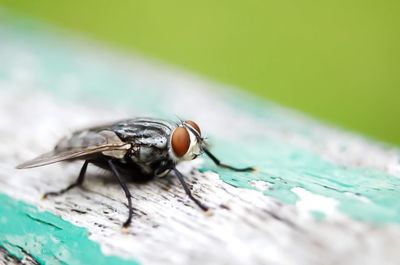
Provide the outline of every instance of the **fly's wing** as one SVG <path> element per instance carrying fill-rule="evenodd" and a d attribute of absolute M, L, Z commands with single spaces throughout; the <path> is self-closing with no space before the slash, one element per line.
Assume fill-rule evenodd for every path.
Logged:
<path fill-rule="evenodd" d="M 18 165 L 16 168 L 20 169 L 37 167 L 63 161 L 67 161 L 77 159 L 83 159 L 92 155 L 101 154 L 116 158 L 122 158 L 128 150 L 132 147 L 130 143 L 123 142 L 113 131 L 109 130 L 95 131 L 97 130 L 86 130 L 82 131 L 79 131 L 68 137 L 62 138 L 53 151 L 44 154 L 38 157 Z"/>

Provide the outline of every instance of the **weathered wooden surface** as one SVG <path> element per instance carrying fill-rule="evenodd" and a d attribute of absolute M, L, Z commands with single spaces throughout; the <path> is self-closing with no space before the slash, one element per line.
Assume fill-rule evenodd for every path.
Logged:
<path fill-rule="evenodd" d="M 4 265 L 7 264 L 13 265 L 15 264 L 19 264 L 19 260 L 14 257 L 9 255 L 7 251 L 5 249 L 1 248 L 0 249 L 0 264 Z"/>
<path fill-rule="evenodd" d="M 38 265 L 39 263 L 32 258 L 29 254 L 25 253 L 24 252 L 24 257 L 20 260 L 13 256 L 8 253 L 4 248 L 0 248 L 0 264 L 9 265 L 15 265 L 19 264 L 26 265 Z"/>
<path fill-rule="evenodd" d="M 0 125 L 0 193 L 50 212 L 77 226 L 87 229 L 90 239 L 98 243 L 104 255 L 114 255 L 145 264 L 396 264 L 400 261 L 398 247 L 400 243 L 399 208 L 395 206 L 399 191 L 400 163 L 399 150 L 366 140 L 358 136 L 321 125 L 300 115 L 270 104 L 262 103 L 235 92 L 227 93 L 219 86 L 182 73 L 167 70 L 136 57 L 124 58 L 70 42 L 56 41 L 40 31 L 33 35 L 15 33 L 13 28 L 1 27 L 0 32 Z M 207 217 L 187 198 L 177 180 L 172 176 L 144 185 L 129 183 L 135 209 L 135 217 L 127 233 L 121 232 L 121 225 L 127 214 L 124 194 L 118 185 L 103 171 L 92 168 L 83 189 L 76 189 L 62 196 L 42 201 L 40 197 L 43 192 L 63 188 L 75 179 L 79 171 L 80 163 L 60 164 L 29 170 L 14 170 L 15 165 L 51 148 L 58 138 L 74 129 L 106 121 L 138 115 L 152 115 L 161 116 L 167 113 L 196 119 L 210 137 L 217 154 L 224 160 L 243 165 L 254 164 L 260 169 L 256 174 L 233 173 L 218 169 L 204 158 L 180 165 L 196 197 L 211 207 L 212 215 Z M 50 227 L 58 225 L 42 219 L 37 219 Z M 14 241 L 8 234 L 5 242 Z M 19 229 L 24 230 L 22 222 Z"/>

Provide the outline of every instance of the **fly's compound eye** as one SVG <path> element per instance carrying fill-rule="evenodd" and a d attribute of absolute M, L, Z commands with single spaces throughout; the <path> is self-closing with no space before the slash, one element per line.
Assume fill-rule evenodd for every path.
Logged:
<path fill-rule="evenodd" d="M 175 154 L 177 157 L 181 157 L 185 155 L 188 150 L 189 149 L 191 140 L 190 141 L 190 136 L 186 128 L 181 127 L 177 127 L 173 132 L 172 134 L 171 141 L 172 149 Z"/>
<path fill-rule="evenodd" d="M 193 128 L 193 129 L 197 131 L 197 132 L 201 137 L 201 132 L 200 128 L 195 122 L 191 120 L 188 120 L 184 122 L 189 125 Z"/>

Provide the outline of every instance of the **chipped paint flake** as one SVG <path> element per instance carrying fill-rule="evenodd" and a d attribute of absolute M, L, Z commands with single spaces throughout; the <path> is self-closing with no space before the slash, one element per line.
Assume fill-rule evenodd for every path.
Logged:
<path fill-rule="evenodd" d="M 337 207 L 339 203 L 337 200 L 323 196 L 312 193 L 300 187 L 296 187 L 291 190 L 300 198 L 295 205 L 297 209 L 301 212 L 303 216 L 308 215 L 313 212 L 317 212 L 324 213 L 327 217 L 331 217 L 337 215 Z"/>
<path fill-rule="evenodd" d="M 252 180 L 254 181 L 250 181 L 250 185 L 257 189 L 258 190 L 262 192 L 266 191 L 271 185 L 271 184 L 265 181 L 259 180 Z"/>

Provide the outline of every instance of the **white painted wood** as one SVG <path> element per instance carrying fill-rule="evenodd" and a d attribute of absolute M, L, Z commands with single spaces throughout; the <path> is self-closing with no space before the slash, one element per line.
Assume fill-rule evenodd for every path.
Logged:
<path fill-rule="evenodd" d="M 251 182 L 257 190 L 239 189 L 222 182 L 214 172 L 200 173 L 195 169 L 203 163 L 201 159 L 180 165 L 182 172 L 186 175 L 195 196 L 212 208 L 212 216 L 206 216 L 190 201 L 174 177 L 165 178 L 145 185 L 129 184 L 136 213 L 132 224 L 127 233 L 121 232 L 121 225 L 127 215 L 124 194 L 115 181 L 100 170 L 91 168 L 83 189 L 76 189 L 62 196 L 45 200 L 40 199 L 44 192 L 61 189 L 73 181 L 79 172 L 80 163 L 58 164 L 30 170 L 15 170 L 15 165 L 50 149 L 55 142 L 68 131 L 97 123 L 142 114 L 139 110 L 112 108 L 105 109 L 87 102 L 73 103 L 57 101 L 38 87 L 34 53 L 27 44 L 16 43 L 13 39 L 3 39 L 0 45 L 0 59 L 8 64 L 0 65 L 0 70 L 7 68 L 15 74 L 12 79 L 0 80 L 1 93 L 0 108 L 0 192 L 35 205 L 56 214 L 78 226 L 86 227 L 90 234 L 90 238 L 98 242 L 105 253 L 136 259 L 145 264 L 396 264 L 400 262 L 400 228 L 395 225 L 380 226 L 354 221 L 339 212 L 334 201 L 299 188 L 292 190 L 302 199 L 295 205 L 285 205 L 270 197 L 262 195 L 262 191 L 268 188 L 268 184 L 261 181 Z M 212 91 L 221 87 L 178 72 L 168 71 L 152 64 L 148 64 L 135 57 L 127 59 L 97 51 L 79 45 L 75 55 L 83 60 L 102 60 L 132 75 L 132 81 L 149 85 L 148 76 L 156 85 L 161 83 L 168 93 L 162 94 L 167 108 L 173 113 L 183 113 L 205 125 L 204 130 L 219 137 L 233 140 L 244 137 L 245 132 L 238 127 L 253 128 L 254 133 L 311 151 L 335 163 L 348 166 L 381 170 L 395 176 L 400 177 L 400 157 L 398 149 L 372 142 L 358 136 L 327 127 L 290 111 L 274 106 L 276 117 L 261 122 L 257 117 L 243 113 L 230 104 L 225 104 L 225 93 Z M 309 214 L 310 209 L 323 211 L 329 218 L 323 222 L 316 221 Z M 186 95 L 186 100 L 181 104 L 170 104 L 176 95 Z M 227 131 L 220 119 L 233 126 Z M 311 132 L 305 136 L 301 131 L 306 128 Z M 206 110 L 193 107 L 206 105 Z M 344 144 L 347 148 L 345 152 L 340 149 Z"/>

